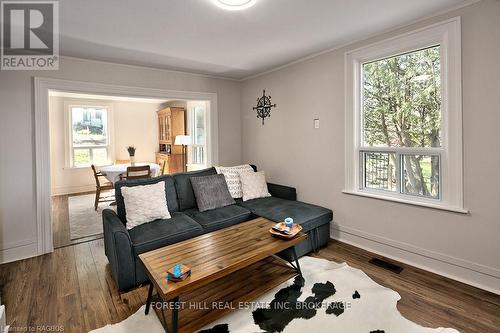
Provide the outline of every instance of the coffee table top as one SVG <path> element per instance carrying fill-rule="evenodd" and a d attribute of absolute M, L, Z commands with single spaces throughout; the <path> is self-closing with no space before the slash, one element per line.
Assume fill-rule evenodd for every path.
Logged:
<path fill-rule="evenodd" d="M 271 236 L 269 230 L 276 222 L 263 218 L 258 218 L 253 220 L 235 225 L 224 229 L 209 233 L 184 241 L 138 255 L 142 262 L 150 279 L 163 299 L 169 300 L 183 293 L 188 292 L 221 278 L 299 243 L 308 237 L 302 232 L 292 239 L 284 240 Z M 180 282 L 171 282 L 166 279 L 167 270 L 179 262 L 190 267 L 192 271 L 191 276 Z"/>

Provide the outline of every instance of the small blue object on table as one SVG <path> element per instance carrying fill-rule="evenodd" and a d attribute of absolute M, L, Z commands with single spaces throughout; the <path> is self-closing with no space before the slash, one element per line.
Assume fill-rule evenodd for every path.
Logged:
<path fill-rule="evenodd" d="M 168 281 L 177 282 L 182 281 L 188 277 L 189 277 L 191 273 L 191 269 L 188 267 L 184 265 L 180 264 L 177 264 L 167 271 L 167 277 L 166 277 Z"/>

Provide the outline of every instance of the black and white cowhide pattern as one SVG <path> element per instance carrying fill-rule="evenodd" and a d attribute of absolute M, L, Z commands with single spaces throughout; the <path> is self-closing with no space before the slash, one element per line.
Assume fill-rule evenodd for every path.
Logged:
<path fill-rule="evenodd" d="M 255 301 L 256 308 L 246 308 L 234 311 L 225 317 L 205 327 L 198 333 L 237 333 L 260 332 L 320 332 L 379 333 L 453 333 L 457 333 L 455 329 L 443 328 L 433 329 L 420 326 L 402 317 L 396 307 L 396 303 L 400 299 L 400 295 L 392 290 L 381 286 L 376 283 L 360 270 L 352 268 L 346 264 L 340 264 L 317 258 L 306 257 L 299 259 L 305 279 L 298 277 L 282 285 Z"/>
<path fill-rule="evenodd" d="M 278 332 L 337 333 L 459 333 L 455 330 L 448 328 L 431 329 L 420 326 L 406 319 L 397 311 L 396 303 L 401 298 L 397 292 L 379 285 L 360 270 L 352 268 L 345 264 L 339 264 L 325 260 L 308 257 L 302 257 L 300 263 L 305 279 L 297 277 L 281 285 L 255 301 L 259 308 L 246 307 L 231 312 L 221 319 L 208 325 L 198 332 L 205 333 L 273 333 Z M 136 313 L 120 323 L 103 327 L 91 332 L 96 333 L 124 333 L 137 332 L 160 333 L 165 331 L 154 312 L 145 317 L 143 305 Z"/>

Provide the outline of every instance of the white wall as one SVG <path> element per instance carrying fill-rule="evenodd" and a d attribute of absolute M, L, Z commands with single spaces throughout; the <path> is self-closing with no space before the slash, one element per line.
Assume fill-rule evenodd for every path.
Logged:
<path fill-rule="evenodd" d="M 129 157 L 126 147 L 131 145 L 136 147 L 136 162 L 155 162 L 155 153 L 158 149 L 158 128 L 156 111 L 160 108 L 159 104 L 140 102 L 124 101 L 80 99 L 52 96 L 49 100 L 49 110 L 51 157 L 51 180 L 52 194 L 55 195 L 90 191 L 95 189 L 95 181 L 90 167 L 82 168 L 67 168 L 65 164 L 66 147 L 65 127 L 67 127 L 65 115 L 68 111 L 64 106 L 70 104 L 80 104 L 91 103 L 91 105 L 105 105 L 111 107 L 110 123 L 112 150 L 112 160 L 127 160 Z"/>
<path fill-rule="evenodd" d="M 242 89 L 242 134 L 243 162 L 253 162 L 266 171 L 273 182 L 297 186 L 299 199 L 329 207 L 335 212 L 332 236 L 362 247 L 492 290 L 500 291 L 500 174 L 497 169 L 500 165 L 500 65 L 500 1 L 483 1 L 469 7 L 375 38 L 333 51 L 244 82 Z M 342 194 L 344 183 L 344 54 L 348 50 L 419 27 L 458 15 L 462 15 L 463 43 L 463 118 L 465 207 L 470 210 L 470 215 L 465 215 L 385 201 Z M 278 105 L 263 126 L 252 111 L 256 98 L 262 94 L 262 88 L 272 95 L 272 101 Z M 313 118 L 320 118 L 320 129 L 313 130 Z"/>
<path fill-rule="evenodd" d="M 155 162 L 156 159 L 155 154 L 158 150 L 158 123 L 157 112 L 160 105 L 144 103 L 118 101 L 113 103 L 114 141 L 115 141 L 114 148 L 115 159 L 127 160 L 129 157 L 126 147 L 131 146 L 136 147 L 135 158 L 136 162 Z"/>
<path fill-rule="evenodd" d="M 62 57 L 59 71 L 0 71 L 0 244 L 0 262 L 11 261 L 36 254 L 35 178 L 34 137 L 33 77 L 50 77 L 70 80 L 173 90 L 217 93 L 218 100 L 219 158 L 221 164 L 236 164 L 241 162 L 240 109 L 240 86 L 238 82 L 197 75 L 139 67 Z"/>

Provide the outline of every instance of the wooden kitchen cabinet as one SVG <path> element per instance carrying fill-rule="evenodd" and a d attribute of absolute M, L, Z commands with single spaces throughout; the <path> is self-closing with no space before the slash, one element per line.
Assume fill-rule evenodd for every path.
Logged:
<path fill-rule="evenodd" d="M 160 161 L 165 161 L 166 165 L 165 164 L 164 174 L 169 174 L 183 171 L 183 165 L 182 146 L 175 146 L 174 144 L 176 135 L 186 135 L 185 113 L 185 109 L 181 107 L 167 107 L 157 112 L 158 118 L 158 127 L 159 129 L 158 134 L 159 150 L 156 154 L 156 163 L 160 165 Z"/>
<path fill-rule="evenodd" d="M 183 172 L 183 168 L 182 161 L 183 161 L 182 154 L 170 154 L 162 153 L 158 152 L 157 154 L 156 152 L 156 163 L 160 165 L 162 165 L 162 161 L 166 162 L 165 163 L 164 174 L 171 174 L 176 173 Z"/>
<path fill-rule="evenodd" d="M 183 135 L 186 133 L 185 118 L 185 109 L 181 107 L 168 107 L 158 111 L 157 110 L 159 131 L 159 136 L 158 140 L 160 145 L 160 152 L 164 151 L 168 151 L 165 146 L 170 145 L 172 153 L 177 154 L 182 154 L 182 146 L 174 146 L 175 137 L 178 135 Z"/>

